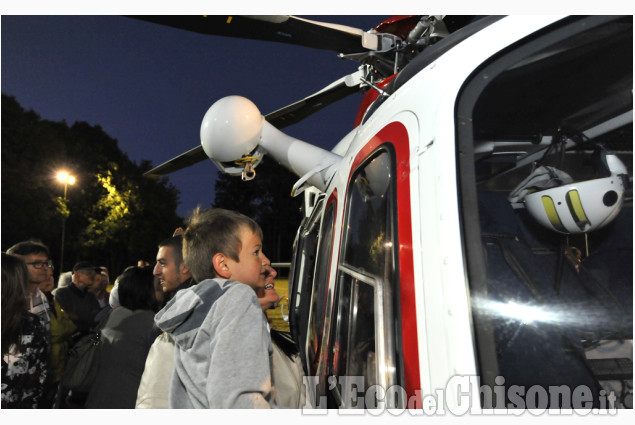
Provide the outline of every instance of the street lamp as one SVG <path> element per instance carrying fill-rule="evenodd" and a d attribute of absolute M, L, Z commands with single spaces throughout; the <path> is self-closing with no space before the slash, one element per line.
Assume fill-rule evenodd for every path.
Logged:
<path fill-rule="evenodd" d="M 64 184 L 64 195 L 63 197 L 64 201 L 64 205 L 66 208 L 67 194 L 67 188 L 69 184 L 72 185 L 76 182 L 75 177 L 71 175 L 65 171 L 58 171 L 56 177 L 58 181 Z M 63 266 L 64 250 L 65 228 L 65 223 L 67 218 L 66 213 L 63 214 L 62 231 L 61 244 L 60 267 L 60 273 L 64 272 Z"/>

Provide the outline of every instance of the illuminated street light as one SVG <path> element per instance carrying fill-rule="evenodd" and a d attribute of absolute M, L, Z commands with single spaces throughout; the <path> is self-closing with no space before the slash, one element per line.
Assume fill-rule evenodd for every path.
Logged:
<path fill-rule="evenodd" d="M 64 171 L 58 171 L 56 177 L 58 181 L 64 184 L 64 199 L 66 202 L 67 187 L 69 184 L 72 185 L 76 182 L 75 177 L 69 174 L 68 172 Z"/>
<path fill-rule="evenodd" d="M 62 170 L 57 172 L 56 177 L 58 181 L 64 184 L 64 193 L 63 197 L 64 201 L 64 205 L 66 208 L 67 194 L 67 188 L 69 184 L 73 185 L 76 181 L 75 177 L 71 175 L 67 172 Z M 60 265 L 60 273 L 64 273 L 63 264 L 64 252 L 65 230 L 66 214 L 63 215 L 62 230 L 61 244 Z"/>

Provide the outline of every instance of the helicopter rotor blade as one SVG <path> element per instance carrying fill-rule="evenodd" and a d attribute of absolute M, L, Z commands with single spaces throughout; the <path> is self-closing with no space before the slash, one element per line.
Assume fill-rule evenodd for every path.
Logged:
<path fill-rule="evenodd" d="M 367 43 L 364 30 L 346 26 L 309 20 L 287 15 L 230 16 L 226 15 L 185 15 L 179 16 L 153 15 L 147 16 L 135 15 L 129 17 L 145 21 L 186 30 L 198 33 L 261 40 L 300 45 L 320 49 L 329 50 L 344 54 L 359 53 L 369 51 L 362 45 Z"/>
<path fill-rule="evenodd" d="M 280 129 L 296 123 L 320 110 L 332 103 L 360 90 L 360 83 L 354 84 L 349 83 L 351 75 L 340 79 L 321 90 L 299 101 L 268 114 L 263 117 L 275 127 Z M 184 153 L 144 173 L 144 176 L 151 178 L 156 178 L 185 168 L 208 159 L 208 158 L 200 144 Z"/>
<path fill-rule="evenodd" d="M 344 77 L 318 92 L 312 95 L 278 110 L 265 115 L 265 119 L 278 129 L 280 129 L 296 123 L 317 112 L 323 108 L 360 90 L 359 84 L 351 86 L 344 80 L 348 77 Z"/>
<path fill-rule="evenodd" d="M 203 150 L 201 144 L 176 157 L 144 173 L 144 176 L 150 178 L 158 178 L 165 175 L 188 167 L 203 161 L 208 158 Z"/>

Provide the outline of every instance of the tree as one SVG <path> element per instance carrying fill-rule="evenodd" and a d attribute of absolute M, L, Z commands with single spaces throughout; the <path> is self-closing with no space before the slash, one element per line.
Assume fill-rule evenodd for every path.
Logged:
<path fill-rule="evenodd" d="M 83 122 L 75 122 L 70 128 L 66 123 L 43 120 L 33 111 L 25 111 L 14 98 L 2 94 L 2 251 L 19 241 L 34 238 L 39 239 L 47 245 L 55 262 L 59 264 L 62 219 L 66 218 L 64 262 L 68 269 L 76 261 L 87 260 L 109 267 L 113 276 L 140 259 L 151 260 L 155 257 L 158 242 L 172 234 L 174 229 L 184 223 L 176 213 L 179 192 L 165 179 L 152 180 L 144 177 L 143 173 L 152 167 L 147 160 L 138 165 L 119 149 L 117 142 L 99 127 Z M 54 181 L 54 171 L 63 166 L 71 170 L 77 177 L 78 183 L 68 190 L 67 201 L 63 202 L 61 185 Z"/>

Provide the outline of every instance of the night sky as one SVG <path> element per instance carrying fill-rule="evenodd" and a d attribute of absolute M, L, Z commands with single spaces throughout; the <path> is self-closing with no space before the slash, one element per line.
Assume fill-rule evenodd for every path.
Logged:
<path fill-rule="evenodd" d="M 108 13 L 108 8 L 116 7 L 118 11 L 102 16 L 80 15 L 49 15 L 53 13 L 91 13 L 96 6 L 73 4 L 70 9 L 56 2 L 42 4 L 37 10 L 42 16 L 20 16 L 24 11 L 11 4 L 3 6 L 1 25 L 1 79 L 2 93 L 13 96 L 27 110 L 32 109 L 44 119 L 55 121 L 65 120 L 71 126 L 76 120 L 98 125 L 110 136 L 118 140 L 119 146 L 134 161 L 149 160 L 156 166 L 200 144 L 199 134 L 201 121 L 206 111 L 216 100 L 229 95 L 242 95 L 252 100 L 265 115 L 312 94 L 340 78 L 357 70 L 358 63 L 339 58 L 335 52 L 277 43 L 199 34 L 124 17 L 116 14 L 168 13 L 157 3 L 151 9 L 108 4 L 95 13 Z M 398 8 L 417 13 L 494 14 L 513 13 L 631 13 L 624 2 L 602 1 L 602 10 L 598 10 L 598 3 L 584 0 L 553 3 L 543 0 L 509 6 L 491 1 L 461 4 L 464 0 L 443 2 L 443 10 L 422 10 L 422 4 L 409 5 L 409 0 Z M 282 130 L 294 137 L 330 149 L 350 131 L 362 96 L 358 94 L 340 101 L 301 122 Z M 183 217 L 197 205 L 208 207 L 214 201 L 214 185 L 218 171 L 212 161 L 207 161 L 169 175 L 169 180 L 180 192 L 180 205 L 177 211 Z M 393 15 L 354 15 L 350 13 L 377 12 L 377 5 L 365 3 L 361 11 L 351 11 L 352 5 L 329 2 L 321 9 L 337 11 L 338 15 L 296 15 L 310 19 L 347 25 L 367 31 Z M 250 6 L 252 14 L 280 13 L 280 5 L 266 3 L 267 11 L 259 10 L 266 6 Z M 185 2 L 178 5 L 178 14 L 194 14 L 201 10 Z M 381 1 L 379 11 L 393 6 Z M 211 7 L 221 13 L 227 4 Z"/>
<path fill-rule="evenodd" d="M 119 16 L 3 16 L 1 23 L 2 93 L 13 96 L 27 110 L 32 109 L 45 120 L 64 121 L 70 125 L 81 120 L 100 127 L 110 136 L 118 140 L 119 147 L 134 161 L 149 160 L 156 166 L 198 145 L 201 120 L 207 110 L 216 100 L 229 95 L 242 95 L 252 100 L 264 115 L 310 95 L 343 76 L 358 70 L 357 62 L 340 59 L 335 52 L 270 42 L 204 35 Z M 299 123 L 283 130 L 296 138 L 330 149 L 351 129 L 362 95 L 354 95 L 335 104 Z M 181 192 L 178 214 L 184 216 L 198 204 L 208 208 L 214 199 L 214 184 L 218 171 L 210 160 L 171 174 L 168 179 Z M 342 24 L 369 30 L 390 16 L 350 16 L 302 16 L 311 19 Z"/>

